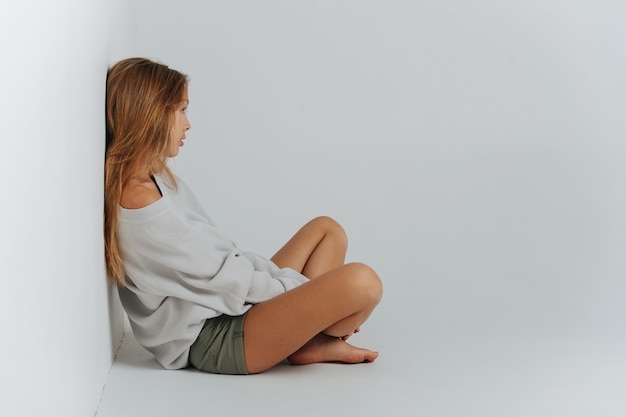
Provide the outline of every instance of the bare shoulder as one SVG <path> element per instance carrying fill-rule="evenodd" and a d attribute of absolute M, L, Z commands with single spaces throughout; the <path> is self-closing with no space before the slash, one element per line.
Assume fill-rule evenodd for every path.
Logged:
<path fill-rule="evenodd" d="M 127 209 L 139 209 L 148 206 L 161 198 L 161 194 L 157 186 L 151 181 L 132 181 L 124 187 L 120 202 L 121 206 Z"/>

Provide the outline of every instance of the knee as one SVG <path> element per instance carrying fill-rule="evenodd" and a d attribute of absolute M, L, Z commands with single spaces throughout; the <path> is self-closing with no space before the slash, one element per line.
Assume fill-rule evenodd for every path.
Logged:
<path fill-rule="evenodd" d="M 343 228 L 337 221 L 330 217 L 326 216 L 319 216 L 311 221 L 316 224 L 316 226 L 324 230 L 325 235 L 333 238 L 336 242 L 341 244 L 347 247 L 348 241 L 346 232 Z"/>
<path fill-rule="evenodd" d="M 369 303 L 375 305 L 379 303 L 382 297 L 383 289 L 382 282 L 376 272 L 372 268 L 365 264 L 361 263 L 351 263 L 344 266 L 348 271 L 350 290 L 353 294 L 358 295 L 360 299 L 365 300 Z"/>

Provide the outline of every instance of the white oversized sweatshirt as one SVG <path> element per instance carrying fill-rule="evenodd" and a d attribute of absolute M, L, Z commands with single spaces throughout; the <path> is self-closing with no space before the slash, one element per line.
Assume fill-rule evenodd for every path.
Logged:
<path fill-rule="evenodd" d="M 279 269 L 274 263 L 256 254 L 239 250 L 233 242 L 220 233 L 187 185 L 177 177 L 177 191 L 166 176 L 155 176 L 163 198 L 143 208 L 134 210 L 121 208 L 118 238 L 126 275 L 126 287 L 119 287 L 120 299 L 129 319 L 134 335 L 142 346 L 155 355 L 158 362 L 166 369 L 179 369 L 187 366 L 189 349 L 197 337 L 205 320 L 224 314 L 235 316 L 243 314 L 254 304 L 270 299 L 307 281 L 305 277 L 290 268 Z"/>

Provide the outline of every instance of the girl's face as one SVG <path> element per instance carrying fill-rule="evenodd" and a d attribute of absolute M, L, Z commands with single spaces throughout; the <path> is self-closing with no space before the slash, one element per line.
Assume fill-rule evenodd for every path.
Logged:
<path fill-rule="evenodd" d="M 187 90 L 185 89 L 183 100 L 176 106 L 174 113 L 174 122 L 170 131 L 170 142 L 169 157 L 174 157 L 178 155 L 180 147 L 184 145 L 185 134 L 191 127 L 186 114 L 187 108 L 189 103 Z"/>

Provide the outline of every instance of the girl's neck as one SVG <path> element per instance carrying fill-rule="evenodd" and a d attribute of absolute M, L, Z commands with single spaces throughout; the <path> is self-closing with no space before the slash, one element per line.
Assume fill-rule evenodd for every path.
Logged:
<path fill-rule="evenodd" d="M 153 172 L 152 174 L 151 170 L 146 168 L 146 169 L 137 170 L 132 174 L 131 174 L 129 178 L 129 182 L 140 183 L 150 181 L 152 181 L 153 177 Z"/>

